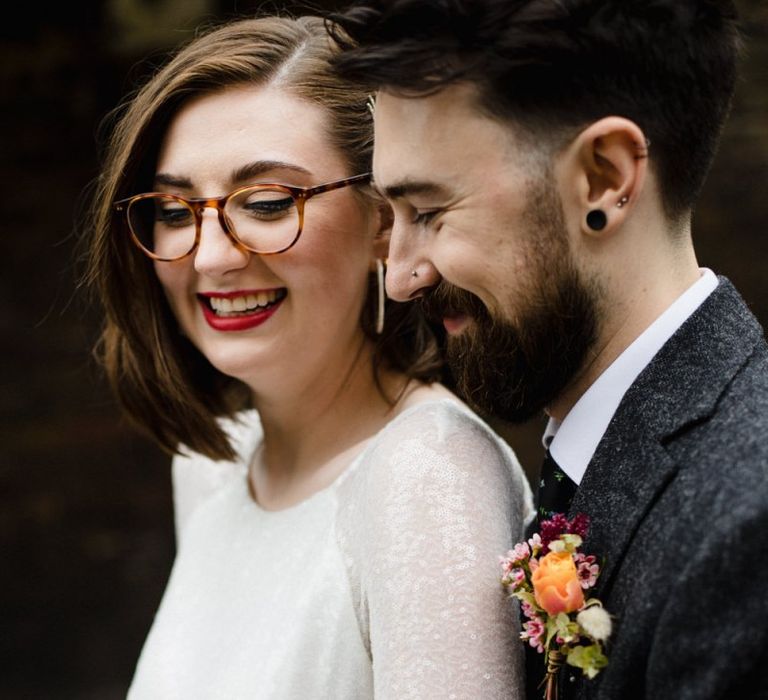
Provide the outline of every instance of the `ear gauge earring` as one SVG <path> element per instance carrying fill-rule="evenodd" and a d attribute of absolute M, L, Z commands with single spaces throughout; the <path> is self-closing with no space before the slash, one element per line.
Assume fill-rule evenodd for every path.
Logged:
<path fill-rule="evenodd" d="M 599 209 L 595 209 L 588 212 L 586 219 L 587 226 L 594 231 L 601 231 L 607 224 L 607 218 L 606 213 Z"/>
<path fill-rule="evenodd" d="M 379 335 L 383 332 L 385 317 L 385 295 L 384 272 L 384 265 L 381 258 L 376 258 L 376 265 L 377 287 L 377 311 L 375 329 L 376 334 Z"/>

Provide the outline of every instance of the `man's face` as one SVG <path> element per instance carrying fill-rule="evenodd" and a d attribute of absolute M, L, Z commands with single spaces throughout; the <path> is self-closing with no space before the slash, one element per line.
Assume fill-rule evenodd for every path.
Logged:
<path fill-rule="evenodd" d="M 428 313 L 443 322 L 448 333 L 448 358 L 461 394 L 479 410 L 513 421 L 526 420 L 556 398 L 582 366 L 597 332 L 599 291 L 596 283 L 582 279 L 573 256 L 557 188 L 544 158 L 515 141 L 510 128 L 483 115 L 477 108 L 471 88 L 458 84 L 426 98 L 401 98 L 383 92 L 378 95 L 375 118 L 374 180 L 393 206 L 394 218 L 386 286 L 391 296 L 402 301 L 420 296 Z"/>

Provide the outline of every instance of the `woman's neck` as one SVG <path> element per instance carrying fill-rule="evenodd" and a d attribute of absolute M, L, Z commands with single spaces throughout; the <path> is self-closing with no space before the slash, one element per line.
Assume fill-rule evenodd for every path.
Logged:
<path fill-rule="evenodd" d="M 267 396 L 263 392 L 253 397 L 265 432 L 263 442 L 251 465 L 250 483 L 254 496 L 263 508 L 280 509 L 298 502 L 333 482 L 361 450 L 368 439 L 382 428 L 391 418 L 395 409 L 378 388 L 374 375 L 372 345 L 364 339 L 346 368 L 329 368 L 309 386 L 291 390 L 291 382 L 286 382 L 285 390 Z M 381 371 L 380 376 L 381 384 L 388 397 L 397 398 L 408 382 L 403 375 Z"/>

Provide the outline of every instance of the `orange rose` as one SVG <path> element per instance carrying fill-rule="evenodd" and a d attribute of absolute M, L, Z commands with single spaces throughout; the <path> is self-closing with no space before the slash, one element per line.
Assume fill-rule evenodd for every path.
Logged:
<path fill-rule="evenodd" d="M 539 606 L 552 616 L 562 612 L 569 613 L 582 607 L 584 603 L 584 597 L 574 562 L 570 553 L 566 552 L 550 552 L 539 561 L 539 566 L 532 574 L 532 580 L 535 599 Z"/>

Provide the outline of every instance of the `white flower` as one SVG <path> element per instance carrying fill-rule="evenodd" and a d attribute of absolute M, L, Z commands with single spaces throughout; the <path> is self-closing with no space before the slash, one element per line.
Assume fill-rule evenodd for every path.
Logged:
<path fill-rule="evenodd" d="M 596 605 L 582 611 L 577 614 L 576 621 L 588 635 L 596 641 L 601 642 L 605 641 L 610 636 L 612 629 L 612 624 L 610 616 L 602 607 Z"/>

